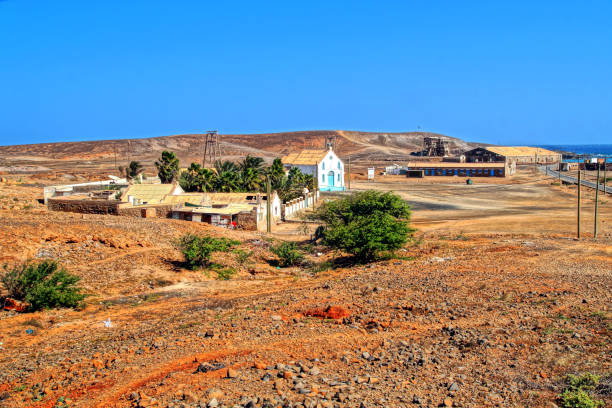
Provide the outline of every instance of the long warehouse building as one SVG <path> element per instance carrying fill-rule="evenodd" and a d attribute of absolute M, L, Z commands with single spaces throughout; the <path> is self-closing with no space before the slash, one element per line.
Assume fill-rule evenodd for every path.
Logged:
<path fill-rule="evenodd" d="M 408 164 L 407 173 L 408 177 L 439 176 L 477 177 L 505 177 L 514 174 L 515 165 L 511 164 L 506 165 L 504 162 L 480 163 L 463 163 L 441 162 L 413 162 Z"/>
<path fill-rule="evenodd" d="M 522 146 L 491 146 L 487 147 L 479 147 L 465 152 L 465 161 L 469 163 L 511 162 L 518 164 L 516 165 L 538 163 L 542 164 L 557 163 L 562 161 L 562 154 L 560 153 L 541 148 Z"/>

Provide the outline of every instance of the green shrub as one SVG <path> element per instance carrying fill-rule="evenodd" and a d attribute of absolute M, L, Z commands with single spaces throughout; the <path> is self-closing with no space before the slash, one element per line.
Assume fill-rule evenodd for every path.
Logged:
<path fill-rule="evenodd" d="M 599 376 L 590 373 L 586 373 L 581 375 L 567 375 L 566 381 L 568 385 L 568 389 L 573 390 L 594 390 L 599 382 Z"/>
<path fill-rule="evenodd" d="M 247 251 L 240 249 L 235 249 L 234 252 L 236 255 L 236 259 L 239 264 L 243 265 L 249 263 L 250 263 L 250 259 L 253 255 L 253 251 Z"/>
<path fill-rule="evenodd" d="M 581 389 L 579 390 L 566 390 L 560 395 L 559 400 L 561 408 L 594 408 L 603 407 L 604 405 L 603 401 L 594 400 L 586 391 Z"/>
<path fill-rule="evenodd" d="M 227 251 L 241 242 L 233 240 L 225 238 L 201 237 L 191 234 L 187 234 L 177 241 L 177 245 L 185 257 L 188 267 L 194 270 L 204 266 L 209 266 L 212 252 L 222 252 Z"/>
<path fill-rule="evenodd" d="M 234 269 L 230 268 L 226 268 L 218 270 L 217 271 L 217 279 L 222 280 L 229 280 L 236 272 Z"/>
<path fill-rule="evenodd" d="M 361 262 L 376 259 L 386 252 L 391 252 L 403 246 L 414 231 L 409 226 L 410 208 L 406 202 L 399 196 L 390 192 L 366 191 L 354 194 L 348 197 L 324 203 L 313 215 L 314 219 L 321 221 L 324 225 L 315 232 L 315 236 L 322 239 L 323 243 L 332 248 L 345 251 L 353 255 Z"/>
<path fill-rule="evenodd" d="M 567 386 L 563 393 L 558 398 L 561 408 L 596 408 L 601 407 L 605 404 L 601 401 L 596 400 L 591 397 L 588 392 L 595 389 L 599 382 L 599 376 L 588 373 L 580 375 L 568 375 L 566 379 Z"/>
<path fill-rule="evenodd" d="M 38 264 L 28 263 L 10 269 L 5 266 L 5 271 L 1 280 L 8 293 L 8 297 L 27 302 L 30 305 L 28 311 L 34 311 L 46 308 L 63 307 L 77 307 L 85 297 L 76 285 L 80 278 L 69 273 L 65 269 L 60 269 L 55 261 L 44 261 Z"/>
<path fill-rule="evenodd" d="M 271 247 L 270 249 L 279 259 L 279 263 L 281 267 L 285 267 L 297 265 L 303 261 L 304 257 L 294 242 L 283 242 L 278 245 Z"/>

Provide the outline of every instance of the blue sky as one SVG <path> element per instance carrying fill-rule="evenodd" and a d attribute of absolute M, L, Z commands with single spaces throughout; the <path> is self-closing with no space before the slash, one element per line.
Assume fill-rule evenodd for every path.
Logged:
<path fill-rule="evenodd" d="M 407 131 L 422 128 L 474 141 L 508 144 L 612 143 L 612 3 L 608 1 L 333 1 L 273 1 L 39 0 L 0 0 L 0 145 L 43 142 L 146 137 L 219 129 L 220 133 L 250 133 L 318 129 L 340 129 L 374 131 Z"/>

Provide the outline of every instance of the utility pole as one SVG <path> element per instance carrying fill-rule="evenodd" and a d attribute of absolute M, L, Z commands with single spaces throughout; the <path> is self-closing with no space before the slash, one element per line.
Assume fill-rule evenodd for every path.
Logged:
<path fill-rule="evenodd" d="M 118 170 L 117 163 L 117 148 L 116 144 L 113 144 L 114 156 L 114 171 L 116 171 Z"/>
<path fill-rule="evenodd" d="M 351 158 L 352 157 L 348 156 L 348 190 L 352 189 L 351 188 Z"/>
<path fill-rule="evenodd" d="M 597 163 L 597 175 L 596 184 L 595 201 L 594 222 L 594 238 L 597 238 L 597 228 L 598 208 L 598 200 L 600 172 L 600 165 L 601 164 Z"/>
<path fill-rule="evenodd" d="M 580 233 L 581 211 L 581 171 L 579 167 L 578 174 L 578 180 L 577 201 L 577 238 L 580 239 Z"/>
<path fill-rule="evenodd" d="M 313 180 L 314 196 L 314 200 L 313 200 L 315 203 L 318 202 L 318 166 L 315 170 L 315 175 Z"/>
<path fill-rule="evenodd" d="M 267 222 L 266 224 L 267 228 L 267 233 L 271 233 L 271 184 L 269 174 L 266 178 L 267 180 L 267 185 L 266 187 L 267 191 L 266 204 L 267 218 L 266 216 Z"/>
<path fill-rule="evenodd" d="M 608 156 L 604 157 L 604 168 L 603 185 L 604 197 L 605 197 L 607 192 L 606 188 L 607 180 L 607 160 Z"/>

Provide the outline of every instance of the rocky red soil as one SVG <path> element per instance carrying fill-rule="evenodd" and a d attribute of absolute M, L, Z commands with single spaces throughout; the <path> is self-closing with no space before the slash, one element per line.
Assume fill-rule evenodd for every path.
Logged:
<path fill-rule="evenodd" d="M 21 314 L 14 312 L 0 312 L 0 406 L 13 407 L 192 407 L 303 407 L 444 406 L 467 407 L 552 407 L 567 374 L 589 372 L 603 376 L 597 396 L 612 405 L 612 247 L 610 226 L 603 222 L 599 239 L 574 240 L 571 234 L 542 230 L 543 221 L 529 213 L 517 214 L 514 206 L 501 215 L 483 206 L 473 210 L 486 217 L 470 218 L 464 213 L 474 201 L 452 213 L 427 209 L 414 214 L 418 229 L 416 240 L 398 252 L 399 258 L 370 264 L 329 268 L 274 268 L 267 237 L 256 233 L 234 232 L 186 222 L 47 212 L 37 201 L 40 188 L 12 184 L 0 186 L 0 261 L 10 263 L 54 257 L 68 270 L 81 276 L 88 297 L 82 310 L 61 309 Z M 182 258 L 171 242 L 187 232 L 230 237 L 241 241 L 240 250 L 251 253 L 247 260 L 235 253 L 217 254 L 215 261 L 238 271 L 230 280 L 218 280 L 214 271 L 187 271 L 181 265 Z M 320 247 L 308 247 L 308 260 L 319 263 L 335 255 Z M 565 228 L 560 203 L 549 223 Z M 541 183 L 556 199 L 570 193 Z M 610 217 L 609 209 L 604 206 L 602 217 Z M 525 227 L 513 228 L 519 218 Z M 471 233 L 470 222 L 478 227 Z"/>

